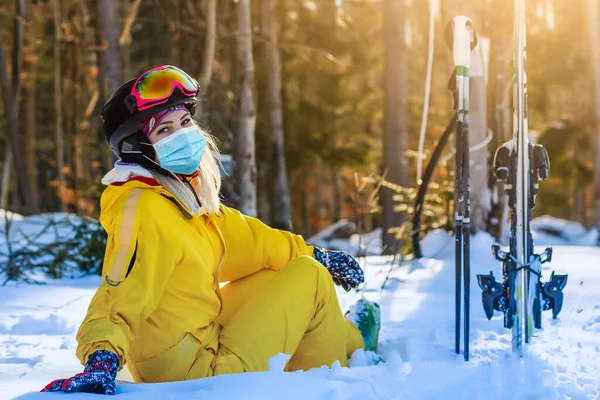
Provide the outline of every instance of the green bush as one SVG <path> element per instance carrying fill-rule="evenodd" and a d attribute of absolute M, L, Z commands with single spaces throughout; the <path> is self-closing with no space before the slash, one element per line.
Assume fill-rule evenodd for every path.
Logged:
<path fill-rule="evenodd" d="M 106 243 L 106 233 L 98 222 L 89 218 L 66 214 L 50 214 L 30 217 L 20 221 L 11 221 L 6 218 L 3 230 L 4 243 L 0 243 L 0 276 L 4 276 L 6 282 L 10 280 L 38 283 L 43 275 L 53 278 L 59 278 L 81 274 L 100 274 L 102 267 Z"/>

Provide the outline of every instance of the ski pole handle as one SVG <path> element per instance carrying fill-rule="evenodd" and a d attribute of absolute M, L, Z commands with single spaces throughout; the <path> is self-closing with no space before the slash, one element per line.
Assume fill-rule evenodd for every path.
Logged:
<path fill-rule="evenodd" d="M 447 44 L 453 52 L 453 57 L 455 66 L 462 66 L 468 68 L 470 67 L 470 54 L 477 44 L 477 36 L 472 24 L 472 20 L 465 16 L 455 16 L 448 24 L 446 28 L 445 37 Z"/>

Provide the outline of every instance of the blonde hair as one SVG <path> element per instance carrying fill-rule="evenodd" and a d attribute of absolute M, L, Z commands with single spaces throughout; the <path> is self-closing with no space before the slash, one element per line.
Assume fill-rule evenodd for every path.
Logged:
<path fill-rule="evenodd" d="M 207 146 L 204 152 L 198 171 L 198 176 L 192 179 L 189 186 L 175 177 L 161 174 L 154 171 L 150 171 L 157 182 L 173 195 L 187 208 L 194 214 L 199 214 L 203 208 L 207 210 L 209 214 L 219 212 L 220 200 L 219 196 L 221 185 L 221 163 L 219 159 L 219 151 L 217 145 L 217 139 L 201 128 L 196 121 L 194 121 L 207 142 Z M 200 201 L 201 207 L 197 202 L 196 198 Z"/>

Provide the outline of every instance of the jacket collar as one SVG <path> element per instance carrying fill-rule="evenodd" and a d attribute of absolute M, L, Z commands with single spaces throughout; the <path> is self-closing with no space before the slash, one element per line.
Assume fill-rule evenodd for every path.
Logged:
<path fill-rule="evenodd" d="M 117 161 L 113 169 L 104 176 L 101 181 L 104 185 L 117 187 L 126 185 L 136 187 L 143 187 L 154 191 L 174 202 L 175 202 L 185 216 L 192 215 L 190 210 L 182 203 L 175 196 L 156 181 L 151 173 L 145 168 L 137 164 L 125 163 L 121 161 Z M 206 208 L 202 207 L 199 215 L 207 214 Z"/>
<path fill-rule="evenodd" d="M 102 178 L 101 182 L 105 185 L 123 184 L 131 180 L 138 180 L 149 184 L 153 186 L 159 185 L 149 170 L 137 164 L 131 163 L 126 163 L 121 161 L 117 161 L 114 166 L 115 167 Z M 176 175 L 182 181 L 190 181 L 199 175 L 198 171 L 196 171 L 191 176 L 184 176 Z"/>
<path fill-rule="evenodd" d="M 126 163 L 120 161 L 116 161 L 114 168 L 103 177 L 101 181 L 103 185 L 113 185 L 120 186 L 131 180 L 138 180 L 153 185 L 159 185 L 154 179 L 152 174 L 146 169 L 136 164 Z"/>

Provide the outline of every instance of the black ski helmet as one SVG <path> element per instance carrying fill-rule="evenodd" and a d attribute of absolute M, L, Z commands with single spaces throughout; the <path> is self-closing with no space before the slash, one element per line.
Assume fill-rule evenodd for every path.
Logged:
<path fill-rule="evenodd" d="M 198 100 L 197 95 L 199 90 L 192 96 L 186 95 L 176 87 L 167 102 L 139 112 L 133 105 L 131 90 L 137 79 L 137 77 L 128 81 L 116 90 L 106 102 L 101 112 L 101 116 L 104 132 L 113 152 L 123 161 L 156 168 L 152 146 L 149 145 L 147 138 L 141 130 L 142 122 L 158 112 L 171 107 L 184 104 L 193 117 Z"/>

